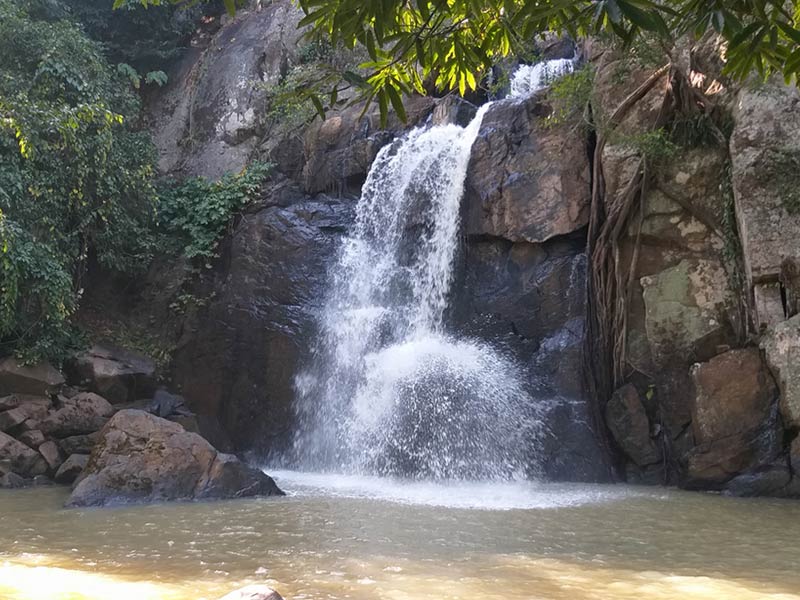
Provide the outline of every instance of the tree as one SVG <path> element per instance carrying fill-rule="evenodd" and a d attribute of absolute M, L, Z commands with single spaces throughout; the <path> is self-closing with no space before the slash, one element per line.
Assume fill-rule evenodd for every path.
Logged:
<path fill-rule="evenodd" d="M 299 26 L 310 26 L 309 36 L 326 37 L 347 47 L 364 46 L 371 59 L 361 66 L 368 71 L 365 76 L 348 70 L 337 83 L 330 78 L 295 91 L 309 96 L 321 113 L 325 108 L 318 94 L 327 85 L 327 105 L 334 105 L 343 87 L 357 87 L 368 100 L 377 100 L 384 116 L 390 105 L 403 117 L 402 94 L 425 93 L 428 83 L 443 91 L 456 89 L 462 94 L 476 89 L 483 77 L 498 59 L 520 51 L 533 37 L 548 30 L 578 36 L 608 34 L 630 45 L 643 31 L 661 37 L 665 42 L 687 33 L 699 35 L 713 29 L 728 41 L 727 73 L 740 80 L 754 71 L 765 77 L 779 72 L 790 82 L 800 73 L 800 1 L 778 0 L 298 0 L 306 15 Z M 145 6 L 183 0 L 138 0 Z M 224 0 L 229 11 L 234 12 L 240 0 Z"/>

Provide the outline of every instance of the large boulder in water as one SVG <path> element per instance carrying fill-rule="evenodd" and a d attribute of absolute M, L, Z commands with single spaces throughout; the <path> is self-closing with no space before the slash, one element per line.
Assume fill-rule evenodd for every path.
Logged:
<path fill-rule="evenodd" d="M 67 502 L 67 506 L 96 506 L 176 500 L 215 499 L 263 495 L 283 495 L 272 479 L 260 471 L 243 464 L 234 456 L 221 453 L 199 435 L 185 431 L 180 425 L 139 410 L 128 409 L 118 412 L 102 430 L 100 439 L 94 448 L 80 479 Z"/>

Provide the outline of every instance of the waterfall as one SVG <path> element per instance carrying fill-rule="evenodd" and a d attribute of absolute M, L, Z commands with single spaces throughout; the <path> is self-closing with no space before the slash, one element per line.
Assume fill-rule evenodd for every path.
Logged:
<path fill-rule="evenodd" d="M 380 151 L 367 177 L 357 208 L 355 227 L 343 241 L 330 273 L 329 288 L 320 320 L 319 338 L 306 369 L 296 377 L 298 425 L 293 452 L 293 466 L 308 470 L 445 479 L 503 479 L 535 473 L 535 449 L 543 428 L 535 401 L 528 394 L 522 369 L 508 356 L 484 341 L 455 336 L 447 330 L 446 315 L 457 253 L 461 202 L 472 146 L 490 104 L 486 104 L 465 128 L 452 124 L 417 128 Z"/>

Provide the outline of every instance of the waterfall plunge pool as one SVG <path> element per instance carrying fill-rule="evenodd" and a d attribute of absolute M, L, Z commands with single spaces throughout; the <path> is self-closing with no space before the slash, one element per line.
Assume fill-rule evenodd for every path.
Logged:
<path fill-rule="evenodd" d="M 290 495 L 285 498 L 175 504 L 84 510 L 60 508 L 68 492 L 63 487 L 0 491 L 0 598 L 12 600 L 104 599 L 125 600 L 212 600 L 247 583 L 270 583 L 289 600 L 554 599 L 800 598 L 800 504 L 781 500 L 724 498 L 716 495 L 627 486 L 548 484 L 452 484 L 404 483 L 387 479 L 277 472 L 276 479 Z"/>

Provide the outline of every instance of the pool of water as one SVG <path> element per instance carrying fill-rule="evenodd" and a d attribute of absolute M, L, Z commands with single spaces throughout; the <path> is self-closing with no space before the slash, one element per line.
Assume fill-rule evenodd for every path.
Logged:
<path fill-rule="evenodd" d="M 420 599 L 532 599 L 800 598 L 800 502 L 739 499 L 651 488 L 520 483 L 443 485 L 277 471 L 276 479 L 290 494 L 284 498 L 101 509 L 61 509 L 67 493 L 62 487 L 0 491 L 0 599 L 212 600 L 247 583 L 269 583 L 289 599 L 415 600 Z"/>

